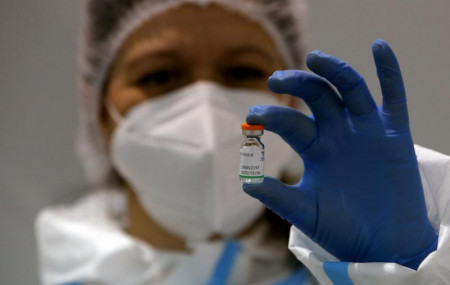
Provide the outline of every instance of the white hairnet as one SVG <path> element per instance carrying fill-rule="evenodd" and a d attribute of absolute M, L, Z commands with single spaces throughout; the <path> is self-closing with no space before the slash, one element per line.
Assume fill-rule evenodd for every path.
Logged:
<path fill-rule="evenodd" d="M 263 27 L 273 39 L 288 68 L 302 69 L 304 65 L 304 55 L 309 38 L 306 18 L 308 13 L 304 0 L 85 0 L 84 25 L 80 58 L 79 82 L 80 92 L 80 122 L 77 149 L 85 170 L 88 181 L 92 186 L 106 186 L 116 181 L 116 177 L 106 151 L 106 146 L 100 126 L 99 117 L 103 88 L 108 70 L 115 57 L 118 50 L 133 30 L 155 15 L 174 7 L 187 3 L 206 5 L 210 3 L 218 3 L 255 21 Z"/>

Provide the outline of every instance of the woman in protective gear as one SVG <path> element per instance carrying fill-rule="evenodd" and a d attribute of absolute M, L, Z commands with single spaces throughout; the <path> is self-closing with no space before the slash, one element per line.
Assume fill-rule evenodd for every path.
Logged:
<path fill-rule="evenodd" d="M 80 60 L 80 114 L 79 153 L 94 191 L 73 205 L 46 209 L 40 213 L 36 225 L 43 284 L 188 284 L 429 284 L 449 278 L 435 272 L 436 268 L 447 268 L 445 233 L 438 236 L 439 229 L 449 224 L 449 213 L 444 212 L 450 189 L 446 166 L 450 161 L 447 157 L 413 145 L 409 130 L 405 93 L 399 67 L 391 49 L 383 40 L 374 41 L 373 52 L 383 93 L 383 107 L 377 108 L 361 76 L 352 68 L 337 58 L 318 52 L 311 53 L 305 62 L 308 38 L 305 3 L 294 0 L 127 0 L 87 0 Z M 266 173 L 290 182 L 304 174 L 299 183 L 290 187 L 268 176 L 262 184 L 241 186 L 237 173 L 241 137 L 239 125 L 247 117 L 247 123 L 265 125 Z M 301 104 L 300 97 L 314 113 L 312 118 L 297 111 Z M 304 172 L 299 162 L 291 160 L 300 156 L 304 162 Z M 258 199 L 283 219 L 265 209 Z M 316 74 L 301 71 L 306 65 Z M 288 251 L 289 224 L 293 225 L 290 234 Z"/>

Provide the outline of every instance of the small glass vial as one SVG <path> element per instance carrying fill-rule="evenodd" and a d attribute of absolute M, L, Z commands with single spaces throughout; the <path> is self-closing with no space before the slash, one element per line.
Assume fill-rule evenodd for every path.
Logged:
<path fill-rule="evenodd" d="M 241 183 L 256 184 L 264 182 L 264 166 L 265 154 L 264 145 L 261 141 L 259 137 L 263 135 L 264 129 L 264 125 L 251 125 L 246 123 L 242 123 L 241 127 L 242 133 L 245 137 L 240 149 L 240 171 L 239 175 Z"/>

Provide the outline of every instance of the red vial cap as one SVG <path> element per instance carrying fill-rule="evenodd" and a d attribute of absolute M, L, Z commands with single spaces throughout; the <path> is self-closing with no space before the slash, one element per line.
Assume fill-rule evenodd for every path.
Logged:
<path fill-rule="evenodd" d="M 264 125 L 253 125 L 246 123 L 242 123 L 241 125 L 241 129 L 244 130 L 255 131 L 260 130 L 264 130 Z"/>

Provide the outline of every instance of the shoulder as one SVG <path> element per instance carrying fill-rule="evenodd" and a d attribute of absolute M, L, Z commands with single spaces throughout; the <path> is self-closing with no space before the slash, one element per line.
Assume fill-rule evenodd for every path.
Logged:
<path fill-rule="evenodd" d="M 36 236 L 39 248 L 46 244 L 56 246 L 55 242 L 77 241 L 77 237 L 86 237 L 86 233 L 98 233 L 102 231 L 117 232 L 121 232 L 124 226 L 126 205 L 125 197 L 124 193 L 119 190 L 107 189 L 102 189 L 91 193 L 83 197 L 73 204 L 48 207 L 40 211 L 35 221 Z"/>

